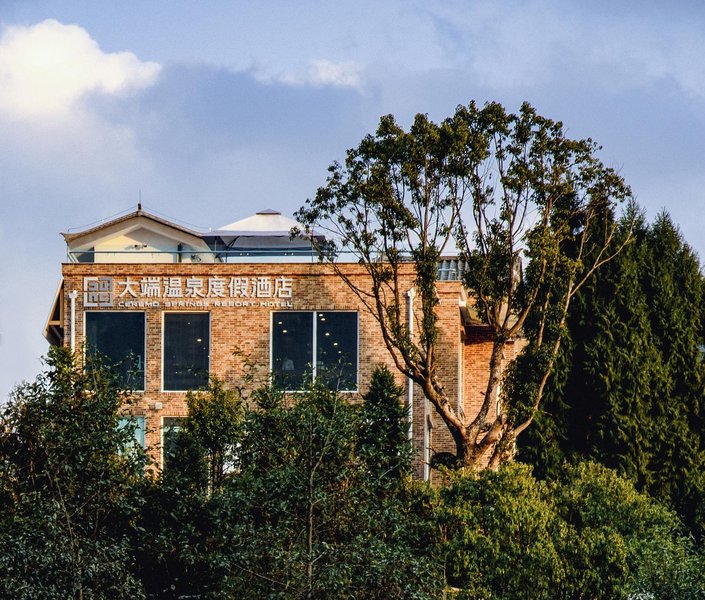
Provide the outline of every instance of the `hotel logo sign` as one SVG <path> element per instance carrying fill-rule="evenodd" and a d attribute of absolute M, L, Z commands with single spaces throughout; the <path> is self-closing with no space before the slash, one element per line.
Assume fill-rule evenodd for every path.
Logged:
<path fill-rule="evenodd" d="M 83 304 L 87 307 L 109 307 L 113 306 L 113 277 L 84 277 L 83 286 L 84 299 Z"/>
<path fill-rule="evenodd" d="M 191 276 L 163 276 L 123 277 L 96 276 L 83 278 L 83 303 L 85 307 L 116 307 L 121 308 L 154 307 L 178 308 L 191 307 L 239 307 L 248 306 L 291 307 L 293 278 L 283 276 L 211 276 L 207 277 Z"/>

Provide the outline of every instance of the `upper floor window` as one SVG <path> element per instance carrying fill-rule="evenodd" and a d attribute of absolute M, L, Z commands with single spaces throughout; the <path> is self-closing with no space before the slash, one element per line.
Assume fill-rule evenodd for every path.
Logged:
<path fill-rule="evenodd" d="M 163 343 L 163 389 L 167 391 L 182 391 L 207 387 L 209 375 L 210 323 L 209 313 L 164 313 Z"/>
<path fill-rule="evenodd" d="M 357 391 L 358 369 L 358 316 L 357 312 L 331 311 L 311 312 L 299 311 L 272 312 L 273 323 L 272 328 L 271 364 L 275 382 L 285 390 L 295 391 L 304 389 L 307 379 L 317 379 L 332 389 L 343 391 Z"/>
<path fill-rule="evenodd" d="M 145 335 L 145 312 L 137 312 L 87 311 L 85 315 L 85 325 L 86 347 L 87 351 L 99 354 L 109 367 L 117 375 L 120 386 L 138 391 L 144 391 Z"/>

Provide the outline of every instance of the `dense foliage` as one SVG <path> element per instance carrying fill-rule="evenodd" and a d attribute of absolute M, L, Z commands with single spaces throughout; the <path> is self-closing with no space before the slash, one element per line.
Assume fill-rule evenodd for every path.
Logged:
<path fill-rule="evenodd" d="M 703 361 L 704 327 L 704 284 L 699 262 L 667 215 L 662 214 L 650 226 L 642 219 L 635 223 L 631 235 L 633 240 L 616 259 L 601 270 L 576 298 L 568 323 L 568 334 L 538 422 L 520 450 L 520 457 L 533 463 L 540 473 L 553 478 L 563 470 L 563 462 L 593 459 L 618 470 L 642 489 L 673 507 L 700 536 L 705 530 L 705 365 Z"/>
<path fill-rule="evenodd" d="M 0 432 L 0 597 L 21 599 L 52 598 L 141 598 L 141 585 L 134 575 L 135 558 L 131 548 L 129 534 L 137 525 L 144 456 L 134 444 L 133 426 L 119 427 L 120 408 L 128 398 L 118 390 L 114 377 L 99 364 L 89 361 L 84 370 L 77 367 L 67 349 L 53 347 L 47 359 L 48 369 L 35 382 L 17 387 L 8 405 L 3 408 Z"/>
<path fill-rule="evenodd" d="M 450 473 L 442 490 L 410 481 L 410 452 L 399 388 L 388 370 L 377 370 L 361 404 L 353 406 L 325 387 L 313 386 L 293 403 L 272 387 L 261 388 L 246 402 L 214 379 L 207 389 L 190 396 L 190 418 L 178 436 L 167 468 L 159 476 L 144 471 L 145 457 L 120 418 L 127 395 L 117 392 L 109 375 L 97 368 L 78 369 L 66 349 L 52 350 L 48 370 L 33 383 L 19 387 L 2 413 L 0 489 L 0 593 L 6 598 L 161 598 L 348 598 L 352 599 L 437 598 L 627 598 L 643 592 L 653 599 L 703 598 L 705 565 L 697 548 L 681 533 L 679 519 L 612 471 L 591 463 L 569 467 L 555 481 L 537 481 L 526 465 L 510 465 L 478 475 Z"/>
<path fill-rule="evenodd" d="M 486 470 L 477 478 L 459 477 L 440 492 L 439 522 L 442 527 L 447 574 L 450 582 L 459 587 L 458 598 L 495 598 L 511 600 L 628 598 L 640 593 L 649 593 L 651 599 L 701 598 L 705 592 L 704 561 L 681 531 L 678 517 L 646 496 L 635 491 L 633 485 L 606 468 L 592 462 L 565 468 L 559 479 L 547 482 L 535 479 L 526 465 L 516 464 L 505 466 L 497 472 Z"/>

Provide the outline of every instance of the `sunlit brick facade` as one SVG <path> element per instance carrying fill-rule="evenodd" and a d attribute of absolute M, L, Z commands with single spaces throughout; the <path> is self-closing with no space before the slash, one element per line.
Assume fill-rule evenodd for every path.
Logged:
<path fill-rule="evenodd" d="M 367 388 L 373 368 L 384 363 L 394 372 L 394 366 L 382 341 L 378 325 L 349 288 L 331 269 L 300 249 L 289 251 L 280 233 L 267 228 L 267 222 L 283 218 L 273 211 L 262 212 L 254 223 L 254 237 L 243 247 L 247 231 L 239 230 L 239 247 L 221 235 L 218 248 L 215 234 L 198 234 L 139 211 L 79 234 L 66 235 L 70 259 L 62 265 L 62 281 L 45 332 L 51 342 L 72 347 L 79 354 L 93 344 L 111 354 L 133 352 L 130 386 L 136 390 L 130 411 L 139 418 L 147 448 L 160 461 L 165 429 L 186 415 L 186 390 L 204 383 L 210 374 L 219 377 L 229 386 L 241 387 L 247 365 L 255 365 L 255 383 L 273 374 L 286 388 L 296 390 L 301 384 L 303 371 L 324 378 L 354 403 Z M 461 283 L 452 275 L 439 282 L 439 370 L 447 393 L 467 416 L 476 413 L 484 395 L 491 344 L 487 329 L 469 319 Z M 453 452 L 453 444 L 444 425 L 418 390 L 399 375 L 399 383 L 405 387 L 412 417 L 411 435 L 415 451 L 415 473 L 418 478 L 430 477 L 429 461 L 436 452 Z M 360 264 L 340 264 L 348 276 L 364 287 L 368 279 Z M 413 290 L 412 264 L 401 279 L 405 290 Z M 412 310 L 411 323 L 418 316 L 412 293 L 407 308 Z"/>

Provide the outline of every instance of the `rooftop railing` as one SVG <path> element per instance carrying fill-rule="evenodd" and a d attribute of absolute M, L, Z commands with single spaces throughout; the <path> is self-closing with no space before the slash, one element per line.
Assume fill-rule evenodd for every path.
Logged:
<path fill-rule="evenodd" d="M 123 250 L 68 250 L 67 255 L 68 263 L 101 264 L 112 264 L 121 263 L 138 264 L 156 263 L 160 264 L 181 263 L 187 264 L 212 263 L 319 263 L 319 257 L 315 250 L 308 248 L 274 249 L 202 250 L 156 250 L 142 248 Z M 439 281 L 459 281 L 466 269 L 466 262 L 457 257 L 444 257 L 439 260 L 437 276 Z M 339 263 L 359 263 L 359 258 L 355 253 L 348 251 L 341 251 L 336 255 Z"/>
<path fill-rule="evenodd" d="M 182 263 L 217 262 L 242 262 L 253 259 L 262 262 L 282 262 L 282 260 L 296 258 L 314 262 L 318 261 L 318 256 L 311 248 L 299 249 L 275 250 L 256 249 L 246 250 L 162 250 L 141 248 L 124 250 L 68 250 L 67 255 L 68 262 L 75 263 L 157 262 L 161 263 L 170 262 Z M 169 257 L 173 260 L 163 260 Z"/>

